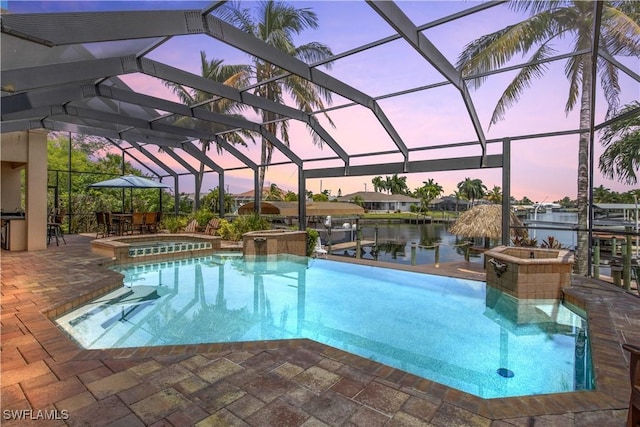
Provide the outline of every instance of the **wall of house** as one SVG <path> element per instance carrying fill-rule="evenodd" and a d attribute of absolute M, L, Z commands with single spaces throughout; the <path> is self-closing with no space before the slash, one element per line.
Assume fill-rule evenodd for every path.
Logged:
<path fill-rule="evenodd" d="M 47 138 L 48 132 L 44 130 L 34 130 L 1 134 L 0 141 L 0 206 L 4 214 L 14 213 L 22 208 L 21 201 L 24 197 L 24 209 L 25 217 L 23 223 L 13 227 L 11 233 L 13 242 L 11 250 L 26 250 L 30 251 L 46 249 L 47 231 Z M 23 193 L 21 186 L 21 175 L 24 170 L 26 186 Z"/>

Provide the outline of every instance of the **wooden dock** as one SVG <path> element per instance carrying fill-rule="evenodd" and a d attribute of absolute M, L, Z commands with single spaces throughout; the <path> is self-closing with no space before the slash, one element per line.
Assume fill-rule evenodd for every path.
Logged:
<path fill-rule="evenodd" d="M 331 244 L 331 250 L 334 251 L 347 250 L 352 249 L 356 249 L 356 242 L 347 242 L 343 243 Z M 362 247 L 369 246 L 373 246 L 376 242 L 372 240 L 361 240 L 360 245 Z"/>

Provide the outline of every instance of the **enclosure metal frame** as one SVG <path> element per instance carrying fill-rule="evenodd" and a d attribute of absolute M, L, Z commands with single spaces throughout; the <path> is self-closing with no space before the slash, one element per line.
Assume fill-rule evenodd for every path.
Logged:
<path fill-rule="evenodd" d="M 486 140 L 467 87 L 466 81 L 480 76 L 463 76 L 426 36 L 424 30 L 501 5 L 506 1 L 490 1 L 418 26 L 393 1 L 368 1 L 367 3 L 395 31 L 394 35 L 368 43 L 315 64 L 307 64 L 245 33 L 210 14 L 224 2 L 215 1 L 201 10 L 60 13 L 52 14 L 5 14 L 1 16 L 2 50 L 2 133 L 42 128 L 52 131 L 72 132 L 103 137 L 125 151 L 120 141 L 124 141 L 174 178 L 176 199 L 178 195 L 178 176 L 159 158 L 151 154 L 144 146 L 151 144 L 161 147 L 191 173 L 196 172 L 184 158 L 192 158 L 204 163 L 219 176 L 220 214 L 224 213 L 224 169 L 203 153 L 193 142 L 200 140 L 212 141 L 253 171 L 256 207 L 260 205 L 263 190 L 258 187 L 259 169 L 268 165 L 255 163 L 225 139 L 225 134 L 236 129 L 244 129 L 266 139 L 298 168 L 299 228 L 305 228 L 305 179 L 487 168 L 502 168 L 503 200 L 510 200 L 510 146 L 515 141 L 527 139 L 589 132 L 591 137 L 589 176 L 593 179 L 593 133 L 606 124 L 595 125 L 593 118 L 596 84 L 592 88 L 591 101 L 592 119 L 588 129 L 514 136 L 498 140 Z M 286 71 L 280 78 L 295 74 L 347 99 L 351 102 L 310 113 L 256 96 L 250 91 L 264 81 L 242 89 L 232 88 L 150 59 L 148 55 L 172 37 L 192 34 L 203 34 L 278 66 Z M 379 100 L 414 92 L 432 89 L 451 84 L 460 94 L 477 137 L 474 141 L 409 149 L 379 105 Z M 140 73 L 200 90 L 273 113 L 283 120 L 297 120 L 311 127 L 334 154 L 321 159 L 305 159 L 267 130 L 264 123 L 209 112 L 197 105 L 186 105 L 136 92 L 122 82 L 118 76 Z M 320 70 L 322 65 L 399 39 L 403 40 L 446 79 L 429 85 L 373 97 Z M 351 160 L 364 155 L 350 155 L 316 119 L 316 115 L 357 104 L 368 109 L 393 141 L 396 150 L 364 154 L 369 157 L 385 154 L 400 154 L 403 161 L 352 166 Z M 595 60 L 600 56 L 640 83 L 640 76 L 610 56 L 599 52 L 598 43 L 603 3 L 597 0 L 594 4 L 594 41 L 589 51 L 559 55 L 544 61 L 549 62 L 587 53 Z M 104 58 L 94 58 L 81 46 L 86 43 L 132 40 L 149 39 L 144 47 L 133 53 L 127 51 Z M 72 62 L 56 61 L 46 64 L 10 67 L 4 55 L 36 56 L 45 48 L 50 55 L 62 55 L 68 48 L 83 53 L 84 60 Z M 412 151 L 459 147 L 468 145 L 481 146 L 481 156 L 414 161 L 410 159 Z M 226 130 L 215 133 L 168 124 L 165 119 L 173 114 L 224 126 Z M 329 168 L 310 168 L 312 162 L 337 158 L 344 166 Z M 508 213 L 509 206 L 507 202 L 503 207 L 503 244 L 509 241 Z M 502 154 L 486 155 L 489 143 L 502 143 Z M 529 62 L 488 73 L 495 74 L 522 68 Z M 589 209 L 589 236 L 593 231 L 593 210 Z M 121 102 L 134 107 L 120 109 Z M 165 115 L 157 114 L 156 109 L 169 112 Z"/>

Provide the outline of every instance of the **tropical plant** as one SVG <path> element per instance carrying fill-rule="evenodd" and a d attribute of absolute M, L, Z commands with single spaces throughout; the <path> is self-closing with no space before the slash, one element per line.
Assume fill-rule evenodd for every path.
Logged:
<path fill-rule="evenodd" d="M 571 200 L 568 196 L 566 196 L 561 199 L 553 202 L 559 204 L 564 208 L 574 208 L 575 206 L 575 201 Z"/>
<path fill-rule="evenodd" d="M 219 187 L 214 187 L 216 188 L 210 190 L 208 194 L 207 194 L 201 198 L 201 208 L 206 208 L 214 212 L 218 212 L 219 208 L 219 204 L 220 192 Z M 229 213 L 233 211 L 234 205 L 234 201 L 233 197 L 229 194 L 225 192 L 224 195 L 224 212 Z"/>
<path fill-rule="evenodd" d="M 264 200 L 275 201 L 282 201 L 285 199 L 285 195 L 284 191 L 277 186 L 278 185 L 272 183 L 268 188 L 268 189 L 265 193 Z"/>
<path fill-rule="evenodd" d="M 461 199 L 465 199 L 465 195 L 463 194 L 459 191 L 454 191 L 452 195 L 453 198 L 454 196 L 456 203 L 455 208 L 455 212 L 458 212 L 459 202 Z"/>
<path fill-rule="evenodd" d="M 394 176 L 387 177 L 389 186 L 388 191 L 392 194 L 406 194 L 408 191 L 408 187 L 406 182 L 407 178 L 405 175 L 401 177 L 396 174 L 392 175 Z"/>
<path fill-rule="evenodd" d="M 440 196 L 444 192 L 443 187 L 436 182 L 431 178 L 427 181 L 423 181 L 423 186 L 416 189 L 415 194 L 420 198 L 421 204 L 421 209 L 423 212 L 427 210 L 430 203 L 434 199 Z"/>
<path fill-rule="evenodd" d="M 314 63 L 324 60 L 333 55 L 330 48 L 318 42 L 311 42 L 296 46 L 293 38 L 306 29 L 317 29 L 319 25 L 317 15 L 309 8 L 298 8 L 281 1 L 263 1 L 258 4 L 254 15 L 249 8 L 241 8 L 239 3 L 226 3 L 215 11 L 219 17 L 256 38 L 292 56 L 308 63 Z M 308 112 L 325 109 L 325 102 L 331 104 L 331 92 L 299 76 L 288 73 L 276 66 L 256 57 L 251 68 L 252 77 L 256 80 L 255 94 L 264 98 L 285 105 L 285 99 L 292 99 L 300 110 Z M 285 145 L 289 146 L 289 121 L 283 121 L 273 112 L 265 110 L 255 110 L 261 114 L 264 126 L 269 133 L 280 137 Z M 265 136 L 261 144 L 261 163 L 258 188 L 262 188 L 265 177 L 266 169 L 271 162 L 273 146 Z M 322 146 L 322 139 L 308 126 L 314 145 Z M 333 127 L 333 123 L 328 115 L 323 115 Z M 327 63 L 324 67 L 329 68 L 331 64 Z"/>
<path fill-rule="evenodd" d="M 556 249 L 563 249 L 566 247 L 558 241 L 554 236 L 548 236 L 546 241 L 544 239 L 540 246 L 541 248 Z"/>
<path fill-rule="evenodd" d="M 594 203 L 610 203 L 614 201 L 614 196 L 609 188 L 605 188 L 602 184 L 600 186 L 593 188 L 593 199 Z"/>
<path fill-rule="evenodd" d="M 187 224 L 187 219 L 184 217 L 173 215 L 164 215 L 161 221 L 161 228 L 167 230 L 171 233 L 176 233 L 183 229 Z"/>
<path fill-rule="evenodd" d="M 182 102 L 191 107 L 196 106 L 214 113 L 238 116 L 246 105 L 226 98 L 214 98 L 210 93 L 190 88 L 174 82 L 165 81 L 164 85 L 177 95 Z M 250 68 L 246 65 L 226 65 L 219 59 L 208 60 L 205 51 L 200 51 L 200 58 L 201 73 L 204 78 L 236 88 L 243 88 L 249 85 Z M 220 124 L 203 120 L 195 122 L 189 117 L 183 116 L 175 119 L 176 124 L 187 127 L 192 127 L 212 133 L 225 132 L 223 137 L 228 143 L 246 146 L 245 138 L 253 138 L 250 132 L 243 130 L 237 130 L 227 133 L 228 128 Z M 205 164 L 200 162 L 196 183 L 198 194 L 202 187 Z M 205 156 L 214 140 L 201 140 L 201 151 Z M 216 144 L 217 152 L 223 151 Z"/>
<path fill-rule="evenodd" d="M 474 201 L 483 197 L 487 188 L 480 179 L 475 179 L 465 178 L 465 180 L 457 184 L 458 191 L 462 195 L 467 199 L 471 201 L 471 205 L 474 206 Z"/>
<path fill-rule="evenodd" d="M 494 186 L 485 196 L 485 198 L 489 201 L 493 203 L 499 204 L 502 203 L 502 199 L 503 197 L 501 189 L 502 188 L 498 186 Z"/>
<path fill-rule="evenodd" d="M 594 11 L 598 3 L 602 6 L 599 43 L 598 68 L 600 79 L 609 108 L 608 116 L 617 109 L 620 89 L 617 68 L 608 61 L 602 53 L 613 57 L 618 55 L 640 57 L 640 28 L 638 21 L 640 2 L 624 1 L 587 2 L 583 1 L 523 1 L 509 1 L 508 6 L 515 11 L 528 13 L 530 17 L 520 22 L 479 38 L 468 44 L 460 55 L 457 65 L 476 89 L 496 70 L 508 63 L 516 55 L 532 52 L 531 60 L 518 73 L 502 94 L 493 112 L 491 124 L 495 124 L 505 116 L 505 111 L 516 103 L 526 88 L 531 87 L 531 80 L 542 76 L 548 65 L 543 61 L 556 54 L 551 42 L 564 38 L 572 40 L 572 51 L 577 54 L 568 58 L 565 68 L 565 72 L 570 83 L 565 112 L 570 112 L 578 103 L 580 110 L 580 129 L 588 129 L 592 118 L 591 114 L 592 74 L 592 58 L 591 49 L 594 38 Z M 582 132 L 579 137 L 577 186 L 578 222 L 578 241 L 576 269 L 578 274 L 587 275 L 588 247 L 588 235 L 589 149 L 590 133 Z"/>
<path fill-rule="evenodd" d="M 319 232 L 316 230 L 312 228 L 307 227 L 306 229 L 307 235 L 307 243 L 306 252 L 307 256 L 312 256 L 315 250 L 317 241 L 319 237 Z"/>
<path fill-rule="evenodd" d="M 386 181 L 383 180 L 381 176 L 377 176 L 372 179 L 372 183 L 374 188 L 374 192 L 382 192 L 386 190 Z"/>
<path fill-rule="evenodd" d="M 218 233 L 224 240 L 239 241 L 242 239 L 242 235 L 251 231 L 268 230 L 272 228 L 268 220 L 257 213 L 254 213 L 249 215 L 240 215 L 232 222 L 231 222 L 221 218 Z"/>
<path fill-rule="evenodd" d="M 533 203 L 533 201 L 529 198 L 526 196 L 525 196 L 520 200 L 519 204 L 524 205 L 532 205 Z"/>
<path fill-rule="evenodd" d="M 202 207 L 196 211 L 188 217 L 187 223 L 192 219 L 196 219 L 200 227 L 205 227 L 210 220 L 216 216 L 208 207 Z"/>
<path fill-rule="evenodd" d="M 285 194 L 284 199 L 286 201 L 298 201 L 298 194 L 290 190 Z"/>
<path fill-rule="evenodd" d="M 640 168 L 640 102 L 637 101 L 624 107 L 618 115 L 625 118 L 613 122 L 603 129 L 603 134 L 601 138 L 602 145 L 606 147 L 604 152 L 599 159 L 599 167 L 601 171 L 607 178 L 612 179 L 617 178 L 621 182 L 631 185 L 635 185 L 638 181 L 636 173 Z"/>
<path fill-rule="evenodd" d="M 364 207 L 365 202 L 363 198 L 361 196 L 357 195 L 350 200 L 350 202 L 362 207 Z"/>
<path fill-rule="evenodd" d="M 527 236 L 516 236 L 512 239 L 512 243 L 514 246 L 525 247 L 537 247 L 538 243 L 536 238 L 531 238 L 531 239 Z"/>

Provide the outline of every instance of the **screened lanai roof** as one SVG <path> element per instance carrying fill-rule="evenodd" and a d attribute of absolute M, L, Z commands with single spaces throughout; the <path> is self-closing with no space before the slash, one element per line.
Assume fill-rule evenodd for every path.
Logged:
<path fill-rule="evenodd" d="M 455 65 L 458 55 L 468 41 L 522 19 L 508 10 L 504 2 L 292 2 L 295 6 L 317 9 L 327 17 L 317 30 L 301 36 L 304 42 L 332 40 L 333 57 L 321 63 L 308 63 L 280 51 L 217 17 L 221 2 L 72 2 L 74 9 L 65 9 L 65 2 L 52 2 L 59 9 L 42 13 L 24 13 L 19 2 L 9 2 L 9 9 L 2 16 L 2 133 L 39 128 L 104 137 L 118 147 L 135 152 L 158 166 L 158 174 L 177 178 L 180 172 L 194 173 L 193 161 L 202 162 L 219 177 L 219 187 L 224 190 L 224 176 L 239 170 L 250 171 L 255 189 L 261 160 L 259 144 L 248 141 L 246 147 L 230 144 L 226 136 L 235 129 L 247 130 L 257 141 L 264 136 L 275 148 L 270 168 L 288 164 L 296 170 L 299 194 L 304 194 L 306 179 L 504 167 L 501 142 L 579 133 L 588 129 L 550 127 L 544 116 L 533 123 L 520 120 L 518 135 L 509 129 L 488 132 L 488 112 L 477 109 L 480 97 L 496 98 L 504 88 L 489 88 L 479 93 L 471 92 Z M 269 62 L 282 70 L 281 76 L 296 75 L 314 83 L 333 95 L 333 103 L 318 111 L 303 111 L 287 98 L 280 104 L 256 95 L 257 81 L 242 89 L 225 86 L 200 76 L 199 51 L 233 64 L 250 63 L 253 56 Z M 165 81 L 212 94 L 210 100 L 229 99 L 246 106 L 242 117 L 211 113 L 203 103 L 187 105 L 166 94 Z M 293 141 L 289 145 L 268 131 L 258 112 L 270 111 L 274 121 L 288 120 Z M 621 60 L 599 52 L 611 65 L 622 70 L 623 78 L 638 83 L 638 75 Z M 574 54 L 559 49 L 548 63 L 562 77 L 563 67 L 556 64 Z M 201 151 L 200 140 L 214 140 L 224 154 Z M 506 65 L 497 75 L 517 72 L 528 59 Z M 417 113 L 423 120 L 408 120 L 409 113 Z M 597 24 L 602 10 L 593 5 Z M 388 59 L 398 52 L 402 62 Z M 105 10 L 88 10 L 100 3 Z M 300 216 L 304 217 L 304 203 L 300 203 Z M 319 140 L 309 137 L 308 127 Z M 214 132 L 209 124 L 219 125 Z"/>

